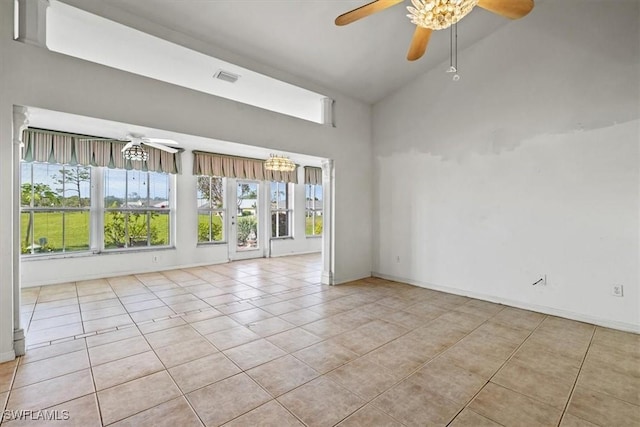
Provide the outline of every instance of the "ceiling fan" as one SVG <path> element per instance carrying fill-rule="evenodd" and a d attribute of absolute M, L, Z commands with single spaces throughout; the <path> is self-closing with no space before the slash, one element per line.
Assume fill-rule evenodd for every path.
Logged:
<path fill-rule="evenodd" d="M 126 145 L 120 150 L 123 152 L 130 149 L 135 146 L 139 147 L 143 145 L 156 148 L 170 153 L 175 153 L 181 150 L 171 147 L 179 145 L 179 143 L 175 141 L 170 139 L 158 138 L 149 138 L 134 134 L 130 134 L 121 140 L 128 141 Z"/>
<path fill-rule="evenodd" d="M 426 50 L 432 31 L 444 29 L 456 23 L 470 12 L 476 6 L 510 19 L 516 19 L 521 18 L 528 14 L 534 7 L 534 0 L 412 0 L 413 7 L 407 6 L 409 12 L 407 16 L 416 27 L 407 56 L 407 60 L 414 61 L 423 56 Z M 404 1 L 402 0 L 377 0 L 338 16 L 335 21 L 336 25 L 341 26 L 349 24 L 355 21 L 381 11 Z"/>

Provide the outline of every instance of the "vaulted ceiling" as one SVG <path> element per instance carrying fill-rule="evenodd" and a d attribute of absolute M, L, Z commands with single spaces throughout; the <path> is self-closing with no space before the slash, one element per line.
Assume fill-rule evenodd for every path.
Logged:
<path fill-rule="evenodd" d="M 375 103 L 418 76 L 437 66 L 447 69 L 450 47 L 448 30 L 434 32 L 425 57 L 415 62 L 406 61 L 406 55 L 415 27 L 406 16 L 408 1 L 344 27 L 337 27 L 333 20 L 340 14 L 367 3 L 367 0 L 95 0 L 61 0 L 66 3 L 129 25 L 141 22 L 140 29 L 156 24 L 204 43 L 236 54 L 272 68 L 367 102 Z M 505 25 L 518 25 L 477 7 L 458 26 L 459 52 Z M 530 19 L 534 12 L 524 19 Z"/>

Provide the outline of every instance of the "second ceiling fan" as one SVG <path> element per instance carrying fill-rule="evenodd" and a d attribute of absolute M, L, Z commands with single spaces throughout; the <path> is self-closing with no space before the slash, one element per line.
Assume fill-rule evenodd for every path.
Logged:
<path fill-rule="evenodd" d="M 476 6 L 510 19 L 518 19 L 528 14 L 534 8 L 534 0 L 412 0 L 412 6 L 407 7 L 409 12 L 408 16 L 416 27 L 407 56 L 407 60 L 414 61 L 423 56 L 426 50 L 432 31 L 444 29 L 456 23 L 470 12 Z M 341 26 L 349 24 L 355 21 L 386 9 L 405 0 L 377 0 L 338 16 L 335 21 L 336 25 Z"/>

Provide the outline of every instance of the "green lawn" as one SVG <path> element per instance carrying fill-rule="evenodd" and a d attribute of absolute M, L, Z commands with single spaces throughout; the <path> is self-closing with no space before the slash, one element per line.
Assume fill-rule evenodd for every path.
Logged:
<path fill-rule="evenodd" d="M 34 214 L 33 234 L 36 252 L 61 252 L 64 246 L 65 251 L 80 251 L 89 249 L 89 239 L 90 221 L 88 212 L 38 212 Z M 212 241 L 224 241 L 223 230 L 223 217 L 213 214 L 210 221 L 208 214 L 199 214 L 198 219 L 198 242 L 209 242 L 209 231 L 212 226 Z M 151 216 L 152 245 L 160 246 L 169 244 L 169 216 L 165 214 Z M 146 246 L 146 215 L 141 215 L 135 218 L 132 214 L 129 218 L 129 233 L 132 238 L 131 244 L 137 243 Z M 124 245 L 124 236 L 123 231 L 118 232 L 118 218 L 111 213 L 106 213 L 105 218 L 105 230 L 116 230 L 116 238 L 106 243 L 106 248 L 114 248 Z M 27 239 L 27 233 L 29 221 L 29 213 L 21 213 L 21 241 L 22 253 L 30 253 L 31 236 Z M 313 218 L 306 217 L 306 234 L 311 235 L 314 227 Z M 316 235 L 320 235 L 322 231 L 322 216 L 316 216 L 315 227 Z M 63 220 L 65 233 L 63 242 Z"/>
<path fill-rule="evenodd" d="M 89 249 L 89 239 L 90 221 L 88 212 L 38 212 L 33 215 L 33 227 L 34 247 L 36 252 L 51 252 L 72 251 L 80 251 Z M 151 219 L 152 237 L 152 245 L 167 245 L 169 241 L 169 224 L 168 215 L 154 215 Z M 30 253 L 31 236 L 27 237 L 29 221 L 29 213 L 21 213 L 21 241 L 22 253 Z M 138 219 L 133 222 L 133 216 L 130 217 L 130 228 L 143 228 L 143 233 L 146 237 L 146 216 L 141 214 Z M 112 215 L 108 212 L 105 216 L 105 229 L 113 224 Z M 108 248 L 115 248 L 119 245 L 106 243 Z M 124 237 L 117 239 L 124 244 Z M 63 240 L 63 227 L 65 236 Z"/>

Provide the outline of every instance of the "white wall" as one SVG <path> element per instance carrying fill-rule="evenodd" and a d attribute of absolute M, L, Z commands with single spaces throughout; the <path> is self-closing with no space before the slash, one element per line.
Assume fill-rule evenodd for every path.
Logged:
<path fill-rule="evenodd" d="M 369 211 L 372 196 L 371 171 L 371 107 L 326 89 L 309 85 L 308 89 L 324 93 L 336 100 L 335 111 L 336 127 L 324 126 L 252 107 L 51 52 L 37 47 L 13 41 L 12 2 L 2 1 L 0 5 L 0 49 L 2 55 L 0 73 L 0 200 L 12 201 L 13 173 L 11 134 L 12 105 L 31 106 L 120 122 L 285 151 L 335 159 L 335 281 L 339 283 L 370 275 L 372 254 L 370 232 L 372 223 Z M 12 262 L 17 258 L 17 240 L 12 236 L 17 206 L 3 202 L 0 206 L 0 234 L 4 242 L 16 241 L 14 247 L 9 244 L 0 245 L 0 358 L 7 357 L 12 348 L 11 289 L 14 276 L 19 273 Z M 110 255 L 91 262 L 88 258 L 71 259 L 62 266 L 53 268 L 48 274 L 53 277 L 73 269 L 88 275 L 94 274 L 97 268 L 124 273 L 134 268 L 140 272 L 153 267 L 149 252 L 138 255 Z M 196 248 L 190 240 L 193 228 L 187 223 L 181 226 L 189 232 L 178 231 L 177 250 L 157 252 L 163 267 L 172 267 L 195 263 L 212 255 L 206 249 Z M 190 193 L 194 186 L 184 179 L 184 186 Z M 354 211 L 361 212 L 357 217 L 350 214 Z"/>
<path fill-rule="evenodd" d="M 565 0 L 540 3 L 529 16 L 506 26 L 459 55 L 460 81 L 452 82 L 443 65 L 374 106 L 374 270 L 377 275 L 399 278 L 413 283 L 640 332 L 639 237 L 640 52 L 639 3 L 635 1 L 583 1 Z M 625 293 L 622 299 L 610 295 L 612 284 L 623 284 Z M 545 273 L 548 280 L 547 286 L 531 286 Z"/>

